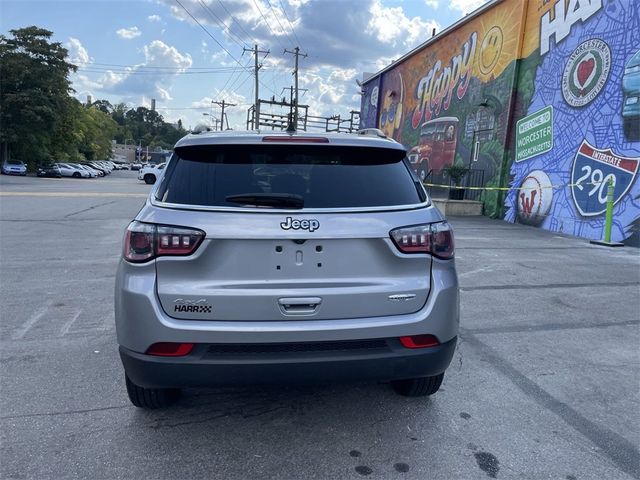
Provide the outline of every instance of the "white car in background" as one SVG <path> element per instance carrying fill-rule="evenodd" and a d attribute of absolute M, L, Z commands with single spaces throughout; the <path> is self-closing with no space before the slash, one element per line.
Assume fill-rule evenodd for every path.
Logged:
<path fill-rule="evenodd" d="M 8 160 L 3 163 L 1 169 L 1 173 L 8 175 L 13 174 L 18 175 L 25 176 L 27 171 L 26 165 L 22 161 L 16 160 Z"/>
<path fill-rule="evenodd" d="M 84 178 L 90 178 L 90 173 L 85 170 L 67 163 L 55 163 L 54 165 L 58 166 L 63 177 Z"/>
<path fill-rule="evenodd" d="M 161 175 L 165 167 L 166 163 L 162 163 L 155 165 L 147 165 L 140 169 L 138 175 L 138 180 L 144 180 L 146 184 L 154 184 Z"/>
<path fill-rule="evenodd" d="M 91 168 L 81 164 L 75 163 L 71 164 L 68 165 L 70 165 L 86 171 L 89 173 L 89 178 L 95 178 L 99 176 L 97 171 Z"/>

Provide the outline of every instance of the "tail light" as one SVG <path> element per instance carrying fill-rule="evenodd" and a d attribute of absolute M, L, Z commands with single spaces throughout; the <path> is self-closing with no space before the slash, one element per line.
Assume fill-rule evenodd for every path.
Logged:
<path fill-rule="evenodd" d="M 134 221 L 128 227 L 125 235 L 123 257 L 130 262 L 139 263 L 145 262 L 160 256 L 181 256 L 193 254 L 204 238 L 205 233 L 201 230 L 144 223 Z"/>
<path fill-rule="evenodd" d="M 404 227 L 393 230 L 390 233 L 392 239 L 398 249 L 404 253 L 428 253 L 442 259 L 451 259 L 454 255 L 454 245 L 453 232 L 450 226 L 447 222 L 435 223 Z"/>

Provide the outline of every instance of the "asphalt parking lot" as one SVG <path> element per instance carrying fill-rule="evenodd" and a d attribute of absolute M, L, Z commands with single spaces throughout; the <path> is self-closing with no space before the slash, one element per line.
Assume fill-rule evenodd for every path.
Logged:
<path fill-rule="evenodd" d="M 631 248 L 611 249 L 590 245 L 587 241 L 484 218 L 454 218 L 462 308 L 460 344 L 440 392 L 428 400 L 397 397 L 388 385 L 370 384 L 188 390 L 177 405 L 167 410 L 146 412 L 129 405 L 115 339 L 113 312 L 113 282 L 124 228 L 139 209 L 150 187 L 136 180 L 136 172 L 122 171 L 94 180 L 0 177 L 0 475 L 4 478 L 225 478 L 340 479 L 344 478 L 437 479 L 517 478 L 522 479 L 627 479 L 640 477 L 640 250 Z"/>

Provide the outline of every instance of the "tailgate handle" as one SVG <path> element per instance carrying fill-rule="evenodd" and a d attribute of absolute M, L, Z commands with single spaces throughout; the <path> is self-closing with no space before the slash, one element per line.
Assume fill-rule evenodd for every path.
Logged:
<path fill-rule="evenodd" d="M 320 305 L 322 300 L 320 297 L 293 297 L 289 298 L 280 298 L 278 301 L 279 307 L 284 315 L 311 315 L 315 313 Z"/>

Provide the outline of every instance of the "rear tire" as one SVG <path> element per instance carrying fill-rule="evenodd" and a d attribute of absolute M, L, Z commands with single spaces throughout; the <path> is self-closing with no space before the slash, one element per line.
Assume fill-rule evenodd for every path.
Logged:
<path fill-rule="evenodd" d="M 180 390 L 178 389 L 168 389 L 146 388 L 138 386 L 131 381 L 128 376 L 125 376 L 127 392 L 130 400 L 133 405 L 139 408 L 148 409 L 154 409 L 163 408 L 171 405 L 179 398 Z"/>
<path fill-rule="evenodd" d="M 439 389 L 442 383 L 444 377 L 444 373 L 435 376 L 392 381 L 391 384 L 394 389 L 398 394 L 409 397 L 418 397 L 429 396 L 436 393 Z"/>
<path fill-rule="evenodd" d="M 151 174 L 147 174 L 144 176 L 144 180 L 146 184 L 154 184 L 156 179 L 155 180 L 155 176 Z"/>

